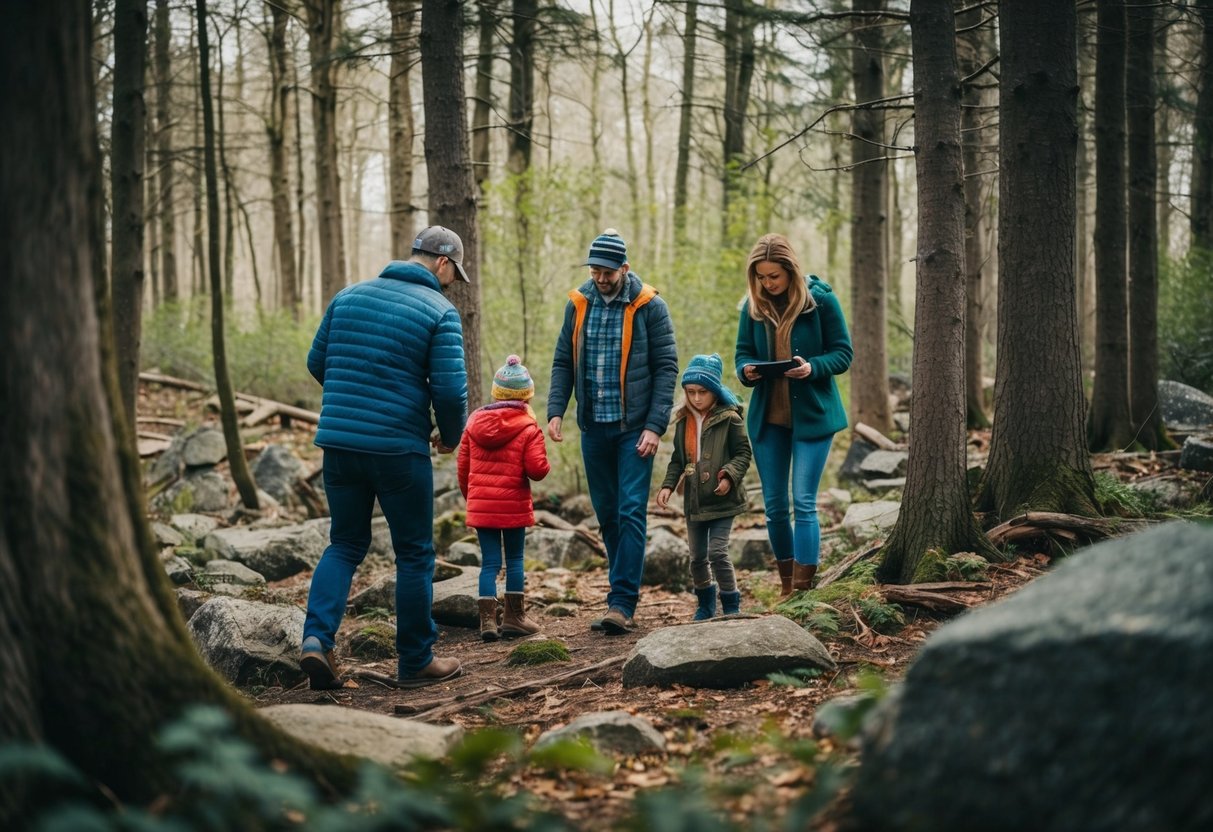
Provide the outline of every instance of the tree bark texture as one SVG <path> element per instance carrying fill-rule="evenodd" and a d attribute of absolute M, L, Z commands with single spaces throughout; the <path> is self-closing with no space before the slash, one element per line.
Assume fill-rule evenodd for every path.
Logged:
<path fill-rule="evenodd" d="M 744 162 L 746 117 L 755 63 L 755 42 L 754 31 L 758 21 L 750 10 L 751 0 L 725 0 L 724 57 L 725 91 L 723 105 L 724 131 L 722 153 L 723 164 L 722 169 L 722 236 L 725 241 L 736 241 L 737 234 L 733 230 L 734 221 L 731 214 L 737 201 L 742 197 L 739 166 Z"/>
<path fill-rule="evenodd" d="M 1028 509 L 1095 515 L 1093 475 L 1087 450 L 1074 278 L 1074 238 L 1077 69 L 1075 40 L 1076 8 L 1046 0 L 1022 0 L 1001 7 L 1000 150 L 998 348 L 994 422 L 988 466 L 983 484 L 983 502 L 1002 520 Z"/>
<path fill-rule="evenodd" d="M 289 73 L 291 57 L 286 38 L 289 19 L 288 11 L 278 3 L 269 3 L 272 20 L 268 41 L 272 92 L 270 117 L 266 125 L 270 159 L 271 199 L 275 244 L 279 269 L 278 298 L 279 307 L 297 320 L 301 317 L 301 290 L 295 250 L 294 226 L 290 198 L 291 194 L 287 138 L 290 128 L 292 82 Z"/>
<path fill-rule="evenodd" d="M 345 265 L 346 261 L 342 213 L 337 130 L 337 57 L 335 53 L 336 36 L 341 24 L 341 0 L 304 0 L 309 34 L 309 53 L 311 62 L 312 110 L 315 152 L 318 236 L 320 245 L 320 272 L 321 306 L 325 307 L 336 293 L 346 285 Z"/>
<path fill-rule="evenodd" d="M 680 256 L 687 247 L 688 174 L 690 161 L 692 111 L 694 100 L 696 53 L 698 20 L 698 0 L 688 0 L 685 10 L 683 41 L 682 81 L 680 97 L 680 107 L 678 141 L 673 196 L 673 215 L 675 256 Z"/>
<path fill-rule="evenodd" d="M 141 802 L 181 787 L 155 738 L 189 703 L 217 703 L 232 712 L 242 735 L 316 779 L 348 788 L 350 768 L 271 729 L 203 663 L 189 639 L 146 526 L 134 451 L 115 441 L 113 423 L 116 374 L 96 312 L 98 271 L 105 258 L 100 225 L 101 184 L 95 128 L 89 9 L 85 4 L 49 0 L 10 4 L 0 35 L 0 76 L 14 81 L 0 105 L 0 258 L 0 349 L 24 359 L 6 362 L 0 377 L 0 455 L 0 565 L 0 744 L 24 740 L 53 746 L 103 792 L 125 802 Z M 19 790 L 0 783 L 0 828 L 26 828 L 39 808 L 37 790 Z"/>
<path fill-rule="evenodd" d="M 474 178 L 479 194 L 483 197 L 490 181 L 491 167 L 491 149 L 490 118 L 492 110 L 492 91 L 495 33 L 497 22 L 497 0 L 485 0 L 477 5 L 478 19 L 478 51 L 471 141 Z"/>
<path fill-rule="evenodd" d="M 1100 0 L 1098 7 L 1095 114 L 1096 161 L 1095 258 L 1096 286 L 1096 337 L 1095 374 L 1089 416 L 1088 434 L 1092 450 L 1121 450 L 1133 440 L 1129 405 L 1129 355 L 1126 254 L 1125 111 L 1125 0 Z"/>
<path fill-rule="evenodd" d="M 156 155 L 159 188 L 158 205 L 160 248 L 160 275 L 164 303 L 176 303 L 180 294 L 177 271 L 174 179 L 171 63 L 170 56 L 171 34 L 168 1 L 156 0 L 154 23 L 155 35 L 154 59 L 156 84 Z"/>
<path fill-rule="evenodd" d="M 1132 5 L 1127 11 L 1126 100 L 1129 184 L 1128 194 L 1129 280 L 1129 398 L 1134 441 L 1150 450 L 1158 450 L 1169 445 L 1158 407 L 1158 295 L 1157 158 L 1155 140 L 1155 112 L 1154 7 L 1147 5 Z"/>
<path fill-rule="evenodd" d="M 996 163 L 982 147 L 988 138 L 984 124 L 989 98 L 985 88 L 986 79 L 980 78 L 963 86 L 961 92 L 961 126 L 965 203 L 965 277 L 966 295 L 964 356 L 965 360 L 966 420 L 968 428 L 987 429 L 990 423 L 986 413 L 983 377 L 985 269 L 987 255 L 985 243 L 986 225 L 986 201 L 988 174 L 984 171 L 995 169 Z M 956 14 L 956 24 L 962 31 L 957 36 L 958 73 L 962 77 L 967 77 L 977 71 L 991 51 L 985 28 L 972 28 L 982 20 L 983 8 L 965 5 L 966 9 Z"/>
<path fill-rule="evenodd" d="M 918 233 L 912 399 L 909 456 L 902 511 L 884 549 L 876 577 L 883 583 L 911 583 L 921 558 L 930 548 L 949 552 L 992 550 L 982 540 L 970 505 L 966 474 L 965 383 L 965 198 L 961 138 L 961 94 L 957 65 L 952 0 L 912 0 L 910 8 L 914 79 Z"/>
<path fill-rule="evenodd" d="M 389 162 L 391 257 L 398 259 L 408 259 L 415 235 L 414 220 L 415 209 L 412 201 L 413 184 L 413 149 L 415 130 L 412 108 L 411 81 L 412 77 L 411 66 L 417 49 L 414 37 L 418 0 L 389 0 L 392 24 L 392 56 L 389 89 Z"/>
<path fill-rule="evenodd" d="M 887 275 L 886 250 L 886 176 L 884 156 L 884 117 L 883 110 L 859 107 L 852 115 L 852 171 L 851 268 L 854 357 L 852 365 L 851 408 L 852 422 L 861 421 L 887 434 L 892 426 L 889 399 L 886 334 L 886 297 Z M 879 99 L 884 96 L 883 38 L 879 24 L 860 19 L 855 25 L 852 73 L 855 100 L 859 105 Z M 884 0 L 853 0 L 852 7 L 855 12 L 876 12 L 884 9 Z"/>
<path fill-rule="evenodd" d="M 472 283 L 457 281 L 446 292 L 461 315 L 468 380 L 469 411 L 483 403 L 480 345 L 481 320 L 478 251 L 477 193 L 472 172 L 466 121 L 461 32 L 462 8 L 458 0 L 423 0 L 420 39 L 423 80 L 423 101 L 426 117 L 424 141 L 429 187 L 429 222 L 449 227 L 461 236 L 464 246 L 464 264 Z"/>
<path fill-rule="evenodd" d="M 531 164 L 533 140 L 534 108 L 535 31 L 538 6 L 536 0 L 514 0 L 511 14 L 512 38 L 509 47 L 510 80 L 509 97 L 510 128 L 508 134 L 508 152 L 507 165 L 510 173 L 517 176 L 529 171 Z"/>
<path fill-rule="evenodd" d="M 1193 4 L 1199 13 L 1203 28 L 1200 56 L 1197 103 L 1193 127 L 1193 138 L 1190 230 L 1192 246 L 1206 250 L 1213 250 L 1213 0 L 1197 0 Z"/>
<path fill-rule="evenodd" d="M 146 122 L 145 86 L 147 29 L 147 4 L 139 0 L 117 0 L 114 12 L 114 64 L 113 129 L 111 154 L 112 234 L 113 244 L 111 270 L 116 347 L 121 397 L 129 421 L 134 422 L 137 392 L 142 311 L 145 279 L 144 230 L 144 181 Z"/>
<path fill-rule="evenodd" d="M 1156 45 L 1155 49 L 1156 119 L 1155 135 L 1163 139 L 1156 144 L 1158 185 L 1157 194 L 1158 237 L 1159 252 L 1162 257 L 1170 257 L 1171 224 L 1172 216 L 1170 169 L 1172 157 L 1171 136 L 1171 84 L 1167 68 L 1169 35 L 1172 19 L 1164 12 L 1159 15 L 1155 31 Z"/>
<path fill-rule="evenodd" d="M 212 351 L 217 394 L 220 402 L 220 413 L 231 474 L 245 507 L 251 510 L 259 510 L 259 500 L 256 487 L 245 457 L 239 429 L 234 393 L 227 365 L 224 326 L 224 288 L 220 266 L 219 197 L 214 107 L 210 86 L 209 45 L 207 26 L 206 0 L 196 0 L 200 73 L 199 79 L 203 126 L 204 175 L 206 186 L 209 279 L 211 294 L 211 319 Z"/>

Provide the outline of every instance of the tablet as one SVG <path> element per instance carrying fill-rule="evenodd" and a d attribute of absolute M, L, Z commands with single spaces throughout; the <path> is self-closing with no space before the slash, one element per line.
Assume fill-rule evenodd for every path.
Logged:
<path fill-rule="evenodd" d="M 792 358 L 787 360 L 753 362 L 752 364 L 763 378 L 781 378 L 789 370 L 796 368 L 800 363 Z"/>

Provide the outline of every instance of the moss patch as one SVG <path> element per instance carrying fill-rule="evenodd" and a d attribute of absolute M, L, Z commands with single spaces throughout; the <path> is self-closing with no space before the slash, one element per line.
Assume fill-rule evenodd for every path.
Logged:
<path fill-rule="evenodd" d="M 512 650 L 507 660 L 507 664 L 512 666 L 527 665 L 539 665 L 554 662 L 565 662 L 570 661 L 571 657 L 569 650 L 562 642 L 554 640 L 530 641 L 519 645 Z"/>
<path fill-rule="evenodd" d="M 362 628 L 351 637 L 349 647 L 351 655 L 370 661 L 388 660 L 396 656 L 395 641 L 395 629 L 389 626 L 380 624 L 371 624 Z"/>

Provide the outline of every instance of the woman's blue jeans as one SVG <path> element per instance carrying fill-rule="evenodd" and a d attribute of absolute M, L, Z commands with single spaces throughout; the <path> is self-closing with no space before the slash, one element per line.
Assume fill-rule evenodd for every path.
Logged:
<path fill-rule="evenodd" d="M 399 657 L 399 674 L 409 675 L 429 665 L 438 631 L 431 614 L 435 554 L 433 544 L 433 468 L 428 456 L 417 454 L 387 455 L 328 449 L 324 451 L 323 478 L 331 515 L 330 542 L 313 573 L 304 628 L 304 637 L 316 636 L 326 650 L 331 649 L 346 608 L 353 575 L 365 557 L 371 542 L 371 519 L 376 496 L 388 523 L 396 560 L 396 645 Z"/>
<path fill-rule="evenodd" d="M 776 560 L 794 558 L 797 563 L 818 565 L 820 552 L 820 530 L 817 514 L 817 492 L 834 435 L 819 439 L 794 441 L 790 429 L 766 423 L 758 437 L 752 441 L 753 453 L 762 486 L 768 535 Z M 794 508 L 794 530 L 791 520 L 790 508 Z M 792 499 L 789 506 L 789 474 Z"/>
<path fill-rule="evenodd" d="M 479 597 L 484 598 L 497 598 L 496 581 L 502 565 L 503 547 L 506 566 L 505 592 L 510 593 L 523 593 L 525 584 L 524 558 L 526 527 L 504 529 L 476 529 L 482 556 L 479 578 Z"/>
<path fill-rule="evenodd" d="M 605 425 L 593 423 L 582 428 L 581 446 L 590 497 L 598 519 L 608 558 L 610 590 L 607 597 L 608 608 L 619 608 L 629 617 L 633 616 L 638 602 L 647 544 L 647 508 L 654 457 L 639 457 L 636 446 L 642 433 L 640 429 L 623 431 L 619 423 Z"/>

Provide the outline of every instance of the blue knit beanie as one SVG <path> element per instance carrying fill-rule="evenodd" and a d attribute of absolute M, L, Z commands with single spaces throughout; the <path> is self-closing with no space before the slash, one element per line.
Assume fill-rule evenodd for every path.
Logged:
<path fill-rule="evenodd" d="M 528 370 L 517 355 L 510 355 L 504 365 L 496 371 L 492 386 L 492 397 L 497 400 L 517 400 L 526 401 L 533 397 L 535 390 L 534 384 Z"/>
<path fill-rule="evenodd" d="M 719 404 L 727 406 L 733 406 L 739 403 L 737 398 L 729 389 L 725 388 L 722 381 L 723 365 L 722 360 L 719 354 L 714 353 L 710 355 L 696 355 L 692 357 L 683 374 L 681 382 L 684 387 L 688 384 L 694 384 L 704 387 L 714 394 Z"/>
<path fill-rule="evenodd" d="M 592 242 L 584 265 L 591 266 L 596 266 L 613 270 L 617 270 L 627 262 L 626 244 L 615 228 L 608 228 Z"/>

